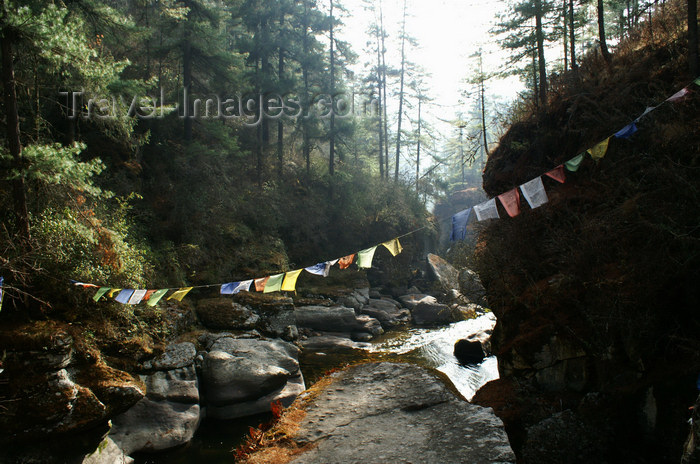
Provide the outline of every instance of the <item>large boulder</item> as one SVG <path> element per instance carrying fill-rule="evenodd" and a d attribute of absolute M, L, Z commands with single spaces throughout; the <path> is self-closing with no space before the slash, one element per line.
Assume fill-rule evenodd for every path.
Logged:
<path fill-rule="evenodd" d="M 410 311 L 404 308 L 400 308 L 393 300 L 381 299 L 369 299 L 369 304 L 363 307 L 360 312 L 378 320 L 386 331 L 387 330 L 402 324 L 404 324 L 410 320 Z"/>
<path fill-rule="evenodd" d="M 208 299 L 200 300 L 197 305 L 197 314 L 201 323 L 207 328 L 217 330 L 245 330 L 254 328 L 260 319 L 258 315 L 248 308 L 227 298 L 212 298 Z"/>
<path fill-rule="evenodd" d="M 477 273 L 469 269 L 464 269 L 458 274 L 459 292 L 471 302 L 486 307 L 488 306 L 486 299 L 486 291 Z"/>
<path fill-rule="evenodd" d="M 344 350 L 348 349 L 352 350 L 367 349 L 371 347 L 371 344 L 364 342 L 352 341 L 348 335 L 336 335 L 328 333 L 328 334 L 313 336 L 307 338 L 301 341 L 301 345 L 304 349 L 319 350 Z"/>
<path fill-rule="evenodd" d="M 437 281 L 444 292 L 448 293 L 454 289 L 459 289 L 459 272 L 450 264 L 442 258 L 437 255 L 428 253 L 427 257 L 428 267 L 433 278 Z"/>
<path fill-rule="evenodd" d="M 200 422 L 200 408 L 198 404 L 182 403 L 167 401 L 155 401 L 146 397 L 126 412 L 113 420 L 113 428 L 109 435 L 124 453 L 129 454 L 138 451 L 158 451 L 184 444 L 191 440 Z"/>
<path fill-rule="evenodd" d="M 367 316 L 357 316 L 354 309 L 341 306 L 328 307 L 322 306 L 305 306 L 294 309 L 297 326 L 325 332 L 346 333 L 367 333 L 374 336 L 384 333 L 380 323 L 374 319 Z"/>
<path fill-rule="evenodd" d="M 146 397 L 131 408 L 114 419 L 109 437 L 127 454 L 139 451 L 157 451 L 181 445 L 191 440 L 200 422 L 199 383 L 194 363 L 197 350 L 191 342 L 169 344 L 164 352 L 156 358 L 144 363 L 144 367 L 151 372 L 140 377 L 146 387 Z"/>
<path fill-rule="evenodd" d="M 208 416 L 223 419 L 230 419 L 269 411 L 271 402 L 278 401 L 289 404 L 304 388 L 298 361 L 299 350 L 295 345 L 279 340 L 238 339 L 223 337 L 215 340 L 203 358 L 201 369 L 204 397 Z"/>
<path fill-rule="evenodd" d="M 423 303 L 436 304 L 438 303 L 437 299 L 433 296 L 424 294 L 409 294 L 398 297 L 403 305 L 411 310 L 413 310 L 418 304 Z"/>
<path fill-rule="evenodd" d="M 292 462 L 299 464 L 343 463 L 358 462 L 371 464 L 388 463 L 438 463 L 503 464 L 516 462 L 502 423 L 490 409 L 471 404 L 456 397 L 437 376 L 424 368 L 408 364 L 379 363 L 357 365 L 333 375 L 332 382 L 313 394 L 300 406 L 305 412 L 296 427 L 286 438 L 305 450 Z"/>
<path fill-rule="evenodd" d="M 457 306 L 451 307 L 447 305 L 441 304 L 419 303 L 412 312 L 413 321 L 415 325 L 424 326 L 429 326 L 449 324 L 455 322 L 467 319 L 467 315 L 462 312 Z"/>
<path fill-rule="evenodd" d="M 454 346 L 454 355 L 461 364 L 476 364 L 482 362 L 485 356 L 481 343 L 477 340 L 459 339 Z"/>
<path fill-rule="evenodd" d="M 86 456 L 83 460 L 81 464 L 131 464 L 135 461 L 131 457 L 127 456 L 124 452 L 111 438 L 107 437 L 97 448 L 96 450 Z"/>

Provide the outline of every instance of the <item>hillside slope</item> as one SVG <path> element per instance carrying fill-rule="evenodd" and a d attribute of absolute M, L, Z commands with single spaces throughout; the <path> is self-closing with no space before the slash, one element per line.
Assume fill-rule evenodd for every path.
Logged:
<path fill-rule="evenodd" d="M 690 84 L 693 93 L 682 101 L 664 104 L 638 122 L 639 131 L 628 140 L 612 139 L 606 156 L 596 164 L 588 155 L 578 173 L 568 173 L 564 186 L 545 178 L 550 203 L 536 210 L 525 209 L 520 216 L 494 221 L 483 228 L 477 250 L 478 267 L 498 322 L 493 339 L 502 379 L 485 386 L 475 400 L 493 407 L 505 423 L 520 462 L 532 463 L 581 462 L 679 462 L 688 429 L 689 407 L 694 403 L 700 362 L 697 271 L 700 267 L 700 88 Z M 484 173 L 484 188 L 491 198 L 521 184 L 586 150 L 631 122 L 649 106 L 657 105 L 693 80 L 687 72 L 683 10 L 669 3 L 664 18 L 656 18 L 652 35 L 648 27 L 620 46 L 609 67 L 595 54 L 584 60 L 578 76 L 566 75 L 555 81 L 547 110 L 523 118 L 511 127 L 490 157 Z"/>

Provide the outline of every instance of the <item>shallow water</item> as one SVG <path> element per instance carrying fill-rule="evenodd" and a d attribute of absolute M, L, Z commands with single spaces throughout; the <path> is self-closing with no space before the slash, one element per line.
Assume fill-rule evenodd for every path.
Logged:
<path fill-rule="evenodd" d="M 479 388 L 489 381 L 498 378 L 497 360 L 493 355 L 477 365 L 460 365 L 452 353 L 455 342 L 479 331 L 492 328 L 496 318 L 490 313 L 472 320 L 457 322 L 445 327 L 435 328 L 409 328 L 391 332 L 373 341 L 369 350 L 342 350 L 338 351 L 322 350 L 317 351 L 305 350 L 300 357 L 300 365 L 308 388 L 328 371 L 349 364 L 365 361 L 403 361 L 433 368 L 445 374 L 464 397 L 469 401 Z M 229 421 L 219 421 L 205 420 L 190 443 L 180 448 L 161 453 L 135 455 L 135 464 L 187 464 L 194 463 L 221 464 L 234 462 L 231 450 L 240 444 L 246 436 L 249 426 L 255 426 L 271 418 L 268 414 Z"/>

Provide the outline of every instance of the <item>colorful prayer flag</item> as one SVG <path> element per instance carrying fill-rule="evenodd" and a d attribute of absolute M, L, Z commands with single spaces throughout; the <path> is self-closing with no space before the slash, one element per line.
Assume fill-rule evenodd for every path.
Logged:
<path fill-rule="evenodd" d="M 520 212 L 520 195 L 518 189 L 514 188 L 498 196 L 498 198 L 506 211 L 510 217 L 516 217 Z"/>
<path fill-rule="evenodd" d="M 227 283 L 222 285 L 220 289 L 220 294 L 236 294 L 242 291 L 249 291 L 250 287 L 254 280 L 246 280 L 248 281 L 235 282 Z"/>
<path fill-rule="evenodd" d="M 134 292 L 134 289 L 125 289 L 120 291 L 120 293 L 113 299 L 118 302 L 123 304 L 127 304 L 130 298 Z"/>
<path fill-rule="evenodd" d="M 566 169 L 572 172 L 576 172 L 579 168 L 584 158 L 584 154 L 582 153 L 564 163 Z"/>
<path fill-rule="evenodd" d="M 403 249 L 401 244 L 400 243 L 398 238 L 396 238 L 389 241 L 382 243 L 382 244 L 394 257 L 401 253 Z"/>
<path fill-rule="evenodd" d="M 85 283 L 70 279 L 69 279 L 71 284 L 75 285 L 76 286 L 80 286 L 86 288 L 98 288 L 98 286 L 93 284 Z"/>
<path fill-rule="evenodd" d="M 547 195 L 540 175 L 538 177 L 520 186 L 520 189 L 531 208 L 534 209 L 548 202 Z"/>
<path fill-rule="evenodd" d="M 1 311 L 3 296 L 3 290 L 4 278 L 2 277 L 0 277 L 0 309 Z"/>
<path fill-rule="evenodd" d="M 255 285 L 255 290 L 259 292 L 263 292 L 266 284 L 269 279 L 269 276 L 266 277 L 253 280 Z"/>
<path fill-rule="evenodd" d="M 264 291 L 262 292 L 266 293 L 277 292 L 281 290 L 281 288 L 285 274 L 284 273 L 271 276 L 269 278 L 265 284 Z"/>
<path fill-rule="evenodd" d="M 148 301 L 151 297 L 156 291 L 157 290 L 147 290 L 147 291 L 142 300 L 143 301 Z"/>
<path fill-rule="evenodd" d="M 110 289 L 109 287 L 100 287 L 97 291 L 93 298 L 94 301 L 97 302 L 101 299 L 101 297 L 105 295 Z"/>
<path fill-rule="evenodd" d="M 156 291 L 150 296 L 150 297 L 147 302 L 147 305 L 152 307 L 156 305 L 163 297 L 168 291 L 168 289 L 160 289 Z"/>
<path fill-rule="evenodd" d="M 312 274 L 322 276 L 326 276 L 327 261 L 322 263 L 318 263 L 313 266 L 307 267 L 304 269 L 308 272 Z"/>
<path fill-rule="evenodd" d="M 594 160 L 598 160 L 603 158 L 607 152 L 610 136 L 604 140 L 593 147 L 587 150 L 588 152 Z"/>
<path fill-rule="evenodd" d="M 673 102 L 679 101 L 683 99 L 688 95 L 690 94 L 690 90 L 687 88 L 683 88 L 667 99 L 666 101 Z"/>
<path fill-rule="evenodd" d="M 111 298 L 115 295 L 114 294 L 122 290 L 121 288 L 111 288 L 107 294 L 108 299 L 109 298 Z"/>
<path fill-rule="evenodd" d="M 555 168 L 545 173 L 547 176 L 561 183 L 565 183 L 566 179 L 566 177 L 563 165 L 560 165 Z"/>
<path fill-rule="evenodd" d="M 128 304 L 133 305 L 139 304 L 143 299 L 147 292 L 147 290 L 145 289 L 136 289 L 131 296 L 128 301 Z"/>
<path fill-rule="evenodd" d="M 351 254 L 351 255 L 346 256 L 339 259 L 339 265 L 340 269 L 344 269 L 348 268 L 353 261 L 355 256 L 355 254 Z"/>
<path fill-rule="evenodd" d="M 618 138 L 626 139 L 632 136 L 638 130 L 636 125 L 634 121 L 619 131 L 614 134 L 615 137 Z"/>
<path fill-rule="evenodd" d="M 694 79 L 694 84 L 700 86 L 700 77 L 698 77 L 695 81 Z"/>
<path fill-rule="evenodd" d="M 469 208 L 459 212 L 452 216 L 452 229 L 450 237 L 450 241 L 464 240 L 466 236 L 466 229 L 472 209 Z"/>
<path fill-rule="evenodd" d="M 635 124 L 637 121 L 638 123 L 640 119 L 650 112 L 656 109 L 656 106 L 652 107 L 647 107 L 641 115 L 634 120 Z"/>
<path fill-rule="evenodd" d="M 357 263 L 356 263 L 359 268 L 371 268 L 372 264 L 373 256 L 376 250 L 377 246 L 376 246 L 357 252 Z"/>
<path fill-rule="evenodd" d="M 295 291 L 296 282 L 299 276 L 303 269 L 298 270 L 292 271 L 285 273 L 284 280 L 281 287 L 281 291 L 291 291 L 291 292 Z"/>
<path fill-rule="evenodd" d="M 185 288 L 181 288 L 170 295 L 167 299 L 168 300 L 174 299 L 181 302 L 184 297 L 187 293 L 193 289 L 193 287 L 183 287 Z"/>
<path fill-rule="evenodd" d="M 495 197 L 491 199 L 473 207 L 473 208 L 478 220 L 481 221 L 488 219 L 497 219 L 500 217 L 497 209 Z"/>

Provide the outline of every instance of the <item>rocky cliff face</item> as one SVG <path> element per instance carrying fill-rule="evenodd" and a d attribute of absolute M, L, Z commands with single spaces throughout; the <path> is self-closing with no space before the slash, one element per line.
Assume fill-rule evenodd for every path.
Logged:
<path fill-rule="evenodd" d="M 606 157 L 596 164 L 589 157 L 577 173 L 570 173 L 564 186 L 544 179 L 550 202 L 534 211 L 525 206 L 521 215 L 510 219 L 506 214 L 483 229 L 477 249 L 478 270 L 485 285 L 490 306 L 498 318 L 492 341 L 502 378 L 482 389 L 474 400 L 492 406 L 504 421 L 521 462 L 679 462 L 688 429 L 689 408 L 697 396 L 695 380 L 700 368 L 696 305 L 700 298 L 695 278 L 700 256 L 699 180 L 696 171 L 700 142 L 697 133 L 700 99 L 695 96 L 684 101 L 662 106 L 639 122 L 639 132 L 629 140 L 612 139 Z M 616 65 L 603 71 L 583 66 L 580 82 L 552 101 L 548 110 L 514 125 L 491 156 L 484 174 L 484 188 L 491 197 L 523 183 L 583 151 L 635 118 L 649 103 L 662 101 L 683 85 L 673 79 L 685 64 L 670 57 L 679 56 L 676 44 L 663 51 L 640 50 L 618 58 Z"/>

